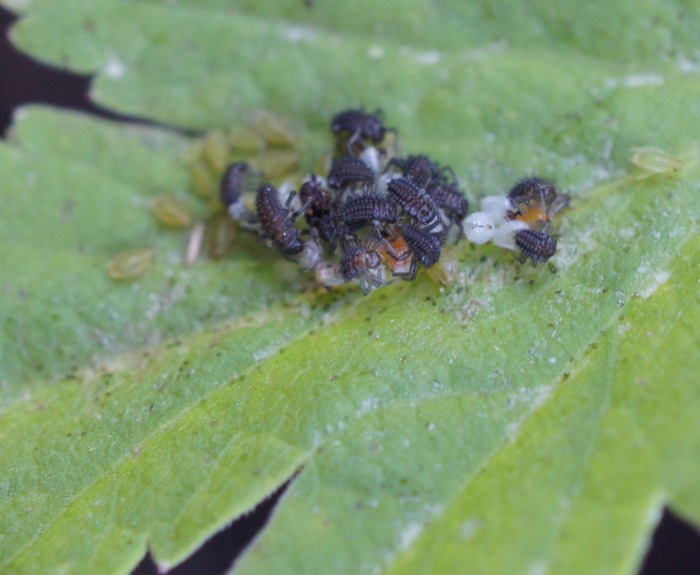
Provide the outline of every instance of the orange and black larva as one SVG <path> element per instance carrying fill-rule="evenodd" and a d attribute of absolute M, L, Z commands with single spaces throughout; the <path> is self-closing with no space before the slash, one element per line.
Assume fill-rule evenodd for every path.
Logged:
<path fill-rule="evenodd" d="M 379 243 L 376 238 L 370 237 L 363 240 L 354 235 L 345 240 L 343 247 L 343 254 L 340 264 L 340 272 L 345 281 L 357 279 L 364 294 L 367 295 L 371 290 L 387 283 L 381 276 L 381 269 L 383 265 L 382 259 L 377 250 Z"/>
<path fill-rule="evenodd" d="M 551 181 L 541 177 L 533 176 L 519 181 L 513 186 L 508 195 L 510 206 L 507 216 L 512 220 L 518 220 L 526 222 L 530 228 L 547 233 L 551 231 L 551 220 L 559 211 L 568 205 L 568 196 L 558 194 L 556 187 Z"/>
<path fill-rule="evenodd" d="M 304 208 L 305 219 L 310 228 L 315 228 L 322 219 L 330 215 L 333 210 L 331 195 L 321 179 L 313 175 L 310 179 L 302 184 L 299 191 L 299 198 L 301 203 Z"/>
<path fill-rule="evenodd" d="M 547 179 L 535 176 L 519 180 L 509 191 L 508 196 L 514 207 L 515 213 L 521 213 L 525 211 L 534 209 L 545 210 L 552 205 L 558 196 L 555 185 Z"/>

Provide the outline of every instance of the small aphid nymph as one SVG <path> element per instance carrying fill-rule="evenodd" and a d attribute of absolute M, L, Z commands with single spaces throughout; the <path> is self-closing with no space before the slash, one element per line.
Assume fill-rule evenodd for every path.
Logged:
<path fill-rule="evenodd" d="M 220 173 L 225 168 L 229 152 L 229 141 L 227 135 L 219 131 L 215 130 L 208 133 L 205 139 L 203 151 L 204 157 L 213 170 Z"/>
<path fill-rule="evenodd" d="M 296 145 L 298 138 L 295 132 L 286 120 L 268 111 L 258 110 L 253 115 L 252 122 L 255 129 L 260 136 L 270 145 L 274 147 L 292 147 Z"/>
<path fill-rule="evenodd" d="M 151 248 L 147 248 L 123 252 L 111 259 L 108 266 L 108 273 L 110 277 L 115 280 L 128 280 L 136 278 L 142 275 L 151 267 L 154 257 L 154 250 Z"/>
<path fill-rule="evenodd" d="M 294 150 L 267 149 L 263 152 L 258 154 L 250 159 L 249 162 L 254 169 L 264 174 L 266 178 L 271 179 L 278 178 L 293 173 L 298 169 L 299 161 L 299 153 Z"/>
<path fill-rule="evenodd" d="M 216 179 L 208 165 L 202 161 L 196 161 L 191 167 L 191 173 L 192 183 L 195 193 L 201 197 L 207 199 L 215 196 L 217 186 L 216 183 Z"/>
<path fill-rule="evenodd" d="M 233 219 L 224 214 L 218 214 L 209 224 L 206 229 L 205 246 L 206 252 L 209 257 L 215 259 L 221 258 L 230 250 L 236 237 L 238 227 L 234 223 Z M 197 228 L 196 225 L 191 234 L 190 239 L 194 244 L 195 233 Z"/>
<path fill-rule="evenodd" d="M 641 179 L 661 174 L 666 175 L 673 175 L 682 169 L 683 163 L 680 159 L 669 154 L 660 148 L 654 147 L 631 148 L 632 155 L 629 160 L 642 171 L 636 178 Z"/>
<path fill-rule="evenodd" d="M 229 133 L 229 138 L 232 148 L 238 151 L 252 154 L 261 151 L 265 146 L 265 140 L 251 128 L 239 127 L 235 127 Z"/>
<path fill-rule="evenodd" d="M 154 197 L 151 204 L 151 209 L 157 220 L 166 226 L 173 228 L 185 228 L 191 225 L 192 218 L 185 204 L 176 197 L 168 194 L 162 194 Z"/>

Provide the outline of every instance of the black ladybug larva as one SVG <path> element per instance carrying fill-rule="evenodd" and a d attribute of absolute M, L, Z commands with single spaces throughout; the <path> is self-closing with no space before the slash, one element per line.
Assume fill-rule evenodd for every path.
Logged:
<path fill-rule="evenodd" d="M 300 232 L 294 226 L 294 220 L 300 214 L 295 212 L 290 214 L 289 206 L 294 196 L 290 194 L 287 205 L 283 206 L 280 200 L 278 191 L 270 184 L 263 184 L 257 189 L 256 208 L 260 223 L 260 233 L 263 238 L 268 239 L 285 257 L 297 254 L 303 250 L 305 242 L 299 238 Z"/>
<path fill-rule="evenodd" d="M 520 251 L 520 261 L 524 262 L 529 258 L 536 264 L 545 262 L 555 255 L 557 248 L 557 243 L 555 239 L 546 233 L 527 228 L 516 231 L 514 237 L 515 245 Z"/>

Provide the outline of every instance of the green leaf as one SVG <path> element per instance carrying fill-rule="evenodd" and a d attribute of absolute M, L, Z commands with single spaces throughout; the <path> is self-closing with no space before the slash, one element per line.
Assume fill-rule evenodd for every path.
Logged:
<path fill-rule="evenodd" d="M 188 267 L 181 264 L 186 234 L 166 230 L 155 221 L 148 206 L 156 194 L 175 193 L 199 219 L 207 209 L 191 192 L 185 156 L 193 138 L 165 128 L 128 126 L 38 107 L 22 109 L 0 151 L 4 213 L 0 226 L 0 572 L 128 573 L 148 549 L 162 567 L 182 561 L 210 536 L 293 477 L 268 527 L 240 561 L 235 573 L 460 573 L 472 571 L 500 573 L 633 573 L 664 505 L 700 524 L 700 441 L 698 372 L 700 155 L 695 127 L 700 119 L 694 7 L 678 2 L 513 5 L 509 3 L 403 2 L 336 4 L 191 2 L 4 1 L 22 13 L 11 38 L 29 54 L 74 71 L 97 73 L 92 92 L 98 104 L 193 130 L 244 126 L 254 108 L 282 113 L 300 130 L 302 159 L 307 169 L 330 148 L 329 117 L 347 106 L 382 107 L 408 153 L 426 152 L 454 167 L 473 203 L 531 172 L 553 177 L 573 198 L 561 220 L 559 250 L 550 267 L 518 266 L 507 252 L 463 242 L 453 249 L 460 267 L 456 282 L 440 287 L 426 273 L 364 296 L 354 287 L 325 294 L 299 269 L 249 238 L 239 237 L 233 255 Z M 155 266 L 134 282 L 114 282 L 106 273 L 107 262 L 119 252 L 152 246 Z M 658 147 L 683 162 L 678 173 L 644 173 L 627 162 L 633 148 Z"/>

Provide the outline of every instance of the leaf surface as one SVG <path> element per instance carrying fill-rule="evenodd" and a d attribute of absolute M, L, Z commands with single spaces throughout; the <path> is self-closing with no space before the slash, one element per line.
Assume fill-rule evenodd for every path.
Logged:
<path fill-rule="evenodd" d="M 293 477 L 269 525 L 233 570 L 237 573 L 460 573 L 470 571 L 501 573 L 633 573 L 664 505 L 700 523 L 698 341 L 700 172 L 696 129 L 700 116 L 693 8 L 683 3 L 589 3 L 584 7 L 544 1 L 526 10 L 508 3 L 412 2 L 333 4 L 227 2 L 4 1 L 23 15 L 11 34 L 15 43 L 34 56 L 75 71 L 97 73 L 91 94 L 101 105 L 191 130 L 244 126 L 253 109 L 268 108 L 289 118 L 301 133 L 302 162 L 307 169 L 330 148 L 329 117 L 347 106 L 381 107 L 409 153 L 426 152 L 454 168 L 473 203 L 531 172 L 553 177 L 573 200 L 561 219 L 559 249 L 552 266 L 529 268 L 493 246 L 456 245 L 459 278 L 444 288 L 422 273 L 414 283 L 397 283 L 363 297 L 356 287 L 323 294 L 299 269 L 243 235 L 231 257 L 182 266 L 185 234 L 165 230 L 153 219 L 148 206 L 155 194 L 175 193 L 199 219 L 207 209 L 191 192 L 184 156 L 193 138 L 162 127 L 133 127 L 37 107 L 22 109 L 0 151 L 0 169 L 4 175 L 0 281 L 0 571 L 11 573 L 128 573 L 148 549 L 162 567 L 182 561 L 207 538 Z M 110 281 L 105 266 L 116 253 L 145 246 L 155 249 L 155 267 L 134 282 Z M 679 173 L 644 174 L 627 162 L 632 147 L 661 148 L 682 161 Z"/>

